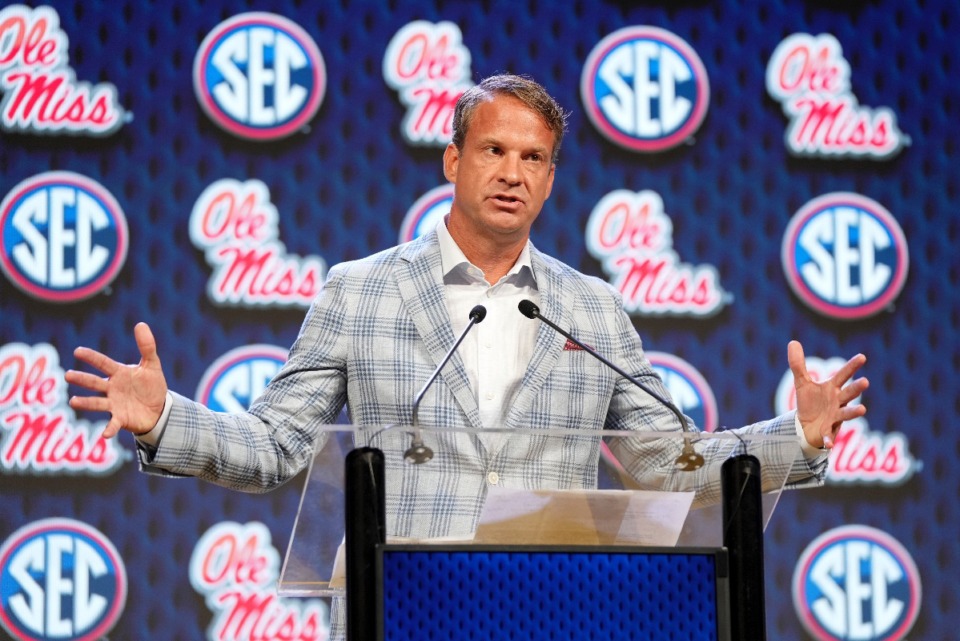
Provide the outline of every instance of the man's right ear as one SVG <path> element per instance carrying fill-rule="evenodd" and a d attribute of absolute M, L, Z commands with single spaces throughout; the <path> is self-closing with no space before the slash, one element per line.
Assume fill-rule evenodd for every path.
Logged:
<path fill-rule="evenodd" d="M 452 183 L 456 183 L 457 170 L 458 168 L 460 152 L 454 143 L 450 142 L 447 146 L 444 152 L 443 159 L 443 165 L 444 175 L 447 180 Z"/>

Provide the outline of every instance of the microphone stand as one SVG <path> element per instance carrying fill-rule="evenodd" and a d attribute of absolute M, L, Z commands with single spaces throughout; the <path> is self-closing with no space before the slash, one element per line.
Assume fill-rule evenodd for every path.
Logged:
<path fill-rule="evenodd" d="M 423 443 L 418 417 L 419 406 L 426 392 L 436 379 L 442 369 L 450 359 L 473 326 L 482 322 L 486 314 L 486 307 L 477 304 L 469 313 L 469 322 L 454 344 L 434 371 L 430 378 L 416 396 L 412 411 L 412 423 L 414 434 L 410 447 L 404 453 L 405 460 L 409 463 L 420 464 L 430 461 L 433 457 L 433 451 Z"/>
<path fill-rule="evenodd" d="M 766 641 L 764 594 L 762 497 L 760 461 L 755 457 L 745 453 L 732 457 L 724 462 L 721 469 L 721 477 L 723 512 L 723 544 L 729 554 L 731 594 L 730 610 L 732 638 Z M 679 409 L 571 335 L 541 315 L 539 309 L 532 301 L 522 300 L 518 307 L 525 316 L 532 319 L 537 318 L 645 391 L 673 412 L 677 417 L 684 432 L 690 431 L 688 423 Z M 704 466 L 704 459 L 692 446 L 687 439 L 675 463 L 681 471 L 692 471 Z"/>
<path fill-rule="evenodd" d="M 676 406 L 664 398 L 616 365 L 540 314 L 538 306 L 531 301 L 524 299 L 517 305 L 521 313 L 529 318 L 540 320 L 615 371 L 641 389 L 671 411 L 677 418 L 680 424 L 682 432 L 689 433 L 693 431 L 688 424 L 686 418 Z M 694 449 L 690 440 L 685 438 L 681 453 L 675 461 L 675 465 L 682 471 L 694 471 L 704 466 L 704 458 Z"/>

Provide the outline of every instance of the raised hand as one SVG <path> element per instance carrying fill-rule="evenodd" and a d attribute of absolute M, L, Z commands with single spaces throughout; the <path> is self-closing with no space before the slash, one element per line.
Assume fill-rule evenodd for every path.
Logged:
<path fill-rule="evenodd" d="M 869 387 L 869 381 L 863 377 L 850 381 L 851 377 L 862 367 L 866 360 L 864 355 L 858 354 L 850 359 L 830 378 L 821 382 L 813 380 L 807 372 L 803 348 L 799 342 L 791 341 L 788 346 L 788 363 L 793 374 L 796 391 L 797 413 L 807 441 L 815 447 L 832 448 L 843 422 L 863 415 L 867 412 L 865 405 L 847 406 L 851 401 L 861 395 Z"/>
<path fill-rule="evenodd" d="M 107 412 L 112 415 L 102 434 L 104 438 L 111 438 L 123 428 L 137 435 L 146 433 L 155 426 L 163 410 L 168 389 L 157 352 L 155 339 L 148 325 L 141 322 L 134 329 L 134 334 L 141 357 L 140 363 L 136 365 L 122 364 L 97 351 L 84 347 L 78 347 L 74 352 L 75 357 L 103 373 L 105 377 L 85 372 L 69 370 L 65 373 L 65 380 L 70 384 L 82 387 L 97 394 L 88 396 L 72 396 L 68 402 L 74 410 Z"/>

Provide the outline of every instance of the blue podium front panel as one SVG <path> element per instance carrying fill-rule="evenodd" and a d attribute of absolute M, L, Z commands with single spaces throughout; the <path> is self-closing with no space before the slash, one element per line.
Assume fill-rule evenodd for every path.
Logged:
<path fill-rule="evenodd" d="M 382 547 L 378 561 L 381 574 L 383 639 L 387 641 L 422 640 L 574 639 L 652 641 L 719 641 L 729 639 L 728 582 L 725 550 L 665 548 L 501 547 L 460 545 L 428 546 L 387 545 Z"/>

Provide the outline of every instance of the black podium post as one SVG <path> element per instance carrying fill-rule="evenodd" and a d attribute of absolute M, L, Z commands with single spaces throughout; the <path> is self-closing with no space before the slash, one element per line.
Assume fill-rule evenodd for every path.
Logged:
<path fill-rule="evenodd" d="M 386 542 L 384 470 L 384 457 L 382 451 L 374 448 L 359 448 L 348 452 L 345 463 L 345 504 L 346 582 L 347 641 L 372 641 L 379 638 L 378 621 L 374 614 L 377 610 L 377 591 L 376 554 L 377 545 Z"/>
<path fill-rule="evenodd" d="M 731 624 L 732 638 L 739 641 L 766 641 L 765 618 L 763 553 L 763 516 L 762 511 L 760 461 L 752 455 L 744 454 L 732 457 L 723 463 L 721 470 L 723 519 L 724 528 L 723 543 L 729 553 L 731 594 Z"/>

